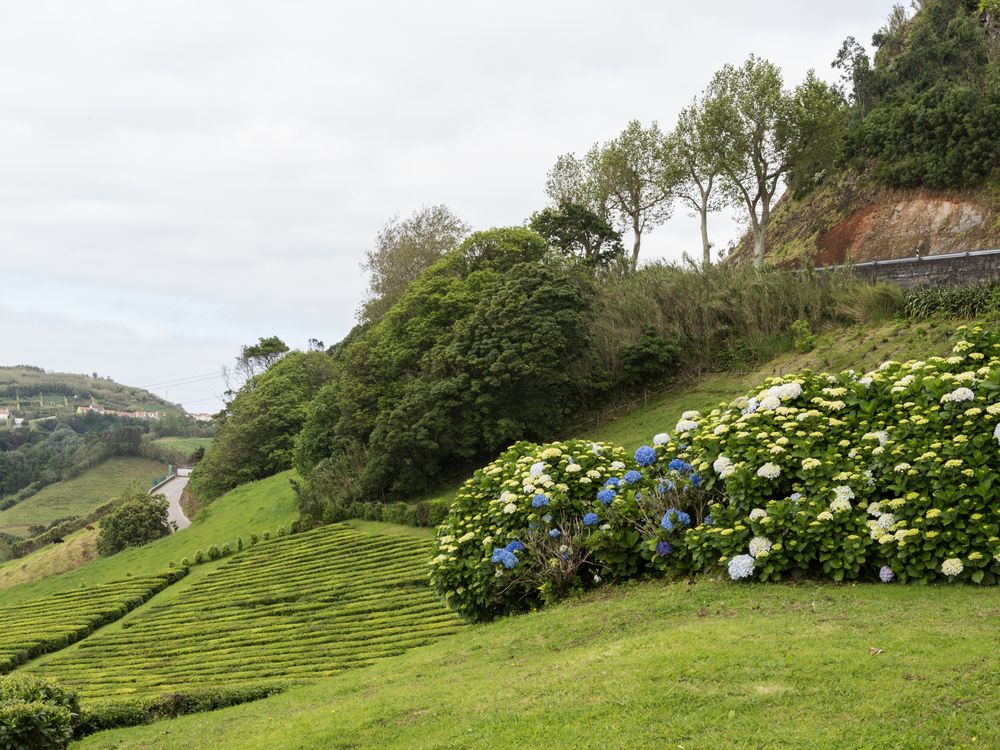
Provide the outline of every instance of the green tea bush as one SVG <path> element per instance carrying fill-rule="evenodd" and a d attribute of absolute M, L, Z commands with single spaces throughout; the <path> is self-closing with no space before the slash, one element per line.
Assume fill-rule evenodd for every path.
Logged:
<path fill-rule="evenodd" d="M 222 551 L 218 545 L 213 544 L 208 547 L 207 551 L 207 555 L 208 559 L 213 561 L 221 558 L 223 554 Z"/>
<path fill-rule="evenodd" d="M 204 562 L 205 558 L 205 552 L 199 548 L 194 555 L 194 560 L 195 564 L 200 564 Z"/>
<path fill-rule="evenodd" d="M 28 675 L 11 675 L 0 679 L 0 750 L 45 750 L 66 748 L 73 737 L 76 722 L 80 714 L 80 710 L 76 694 L 46 679 Z"/>

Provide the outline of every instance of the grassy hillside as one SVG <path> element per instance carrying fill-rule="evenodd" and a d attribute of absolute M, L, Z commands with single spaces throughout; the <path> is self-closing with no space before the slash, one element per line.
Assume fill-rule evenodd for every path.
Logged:
<path fill-rule="evenodd" d="M 140 458 L 117 457 L 109 459 L 77 477 L 47 486 L 34 495 L 6 510 L 0 511 L 0 531 L 21 536 L 28 536 L 28 528 L 35 525 L 47 526 L 54 521 L 72 516 L 83 517 L 136 484 L 141 489 L 149 488 L 150 480 L 165 473 L 165 466 L 158 462 Z"/>
<path fill-rule="evenodd" d="M 77 688 L 84 699 L 138 697 L 195 691 L 206 686 L 272 688 L 323 677 L 390 657 L 457 631 L 461 623 L 426 586 L 425 564 L 432 539 L 429 531 L 419 537 L 336 525 L 259 544 L 235 557 L 163 603 L 156 601 L 118 628 L 108 628 L 78 645 L 28 666 L 27 671 L 57 678 L 65 685 Z"/>
<path fill-rule="evenodd" d="M 207 449 L 212 442 L 213 438 L 209 437 L 164 437 L 153 441 L 155 445 L 166 447 L 184 455 L 189 455 L 199 448 Z"/>
<path fill-rule="evenodd" d="M 608 589 L 542 612 L 475 627 L 398 657 L 257 703 L 133 729 L 101 733 L 81 742 L 80 748 L 185 748 L 209 736 L 216 746 L 268 750 L 283 748 L 467 748 L 471 747 L 596 748 L 673 747 L 694 748 L 997 747 L 1000 730 L 993 719 L 1000 710 L 1000 615 L 993 590 L 957 587 L 736 585 L 705 580 L 695 583 L 654 583 Z"/>
<path fill-rule="evenodd" d="M 82 567 L 63 574 L 0 591 L 0 605 L 41 597 L 84 586 L 92 586 L 132 576 L 152 575 L 185 557 L 192 557 L 198 549 L 204 550 L 213 544 L 235 543 L 238 535 L 248 539 L 251 533 L 272 532 L 281 526 L 288 526 L 297 516 L 295 496 L 288 481 L 294 472 L 285 472 L 268 479 L 240 487 L 216 501 L 197 516 L 189 528 L 158 540 L 141 548 L 129 549 L 107 558 L 100 558 Z M 24 561 L 13 561 L 0 567 L 0 574 L 9 567 L 15 567 Z M 200 571 L 209 566 L 200 566 L 194 571 Z"/>
<path fill-rule="evenodd" d="M 98 523 L 93 531 L 83 529 L 64 537 L 64 543 L 48 545 L 26 556 L 0 564 L 0 590 L 58 575 L 85 565 L 97 558 L 96 548 Z"/>
<path fill-rule="evenodd" d="M 145 389 L 123 385 L 103 377 L 94 378 L 90 375 L 48 372 L 36 367 L 17 366 L 13 367 L 0 367 L 0 406 L 15 408 L 19 415 L 32 417 L 76 410 L 77 406 L 88 404 L 91 400 L 108 408 L 127 411 L 148 410 L 170 411 L 180 409 Z"/>

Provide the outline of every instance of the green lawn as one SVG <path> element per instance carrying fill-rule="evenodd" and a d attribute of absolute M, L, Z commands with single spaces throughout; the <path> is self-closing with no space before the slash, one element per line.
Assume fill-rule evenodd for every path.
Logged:
<path fill-rule="evenodd" d="M 82 517 L 87 515 L 99 506 L 118 496 L 134 485 L 143 490 L 148 489 L 153 478 L 164 474 L 166 467 L 158 462 L 140 458 L 115 457 L 110 459 L 74 478 L 47 486 L 31 497 L 6 510 L 0 511 L 0 531 L 27 537 L 29 527 L 36 525 L 46 526 L 56 520 L 73 516 Z"/>
<path fill-rule="evenodd" d="M 859 585 L 741 585 L 703 580 L 694 584 L 657 582 L 610 588 L 538 613 L 474 627 L 415 651 L 256 703 L 137 728 L 101 733 L 79 743 L 81 748 L 187 748 L 211 736 L 213 746 L 268 750 L 287 748 L 686 748 L 951 748 L 1000 747 L 1000 611 L 995 590 L 960 587 L 919 587 Z"/>
<path fill-rule="evenodd" d="M 199 448 L 207 449 L 212 442 L 213 438 L 209 437 L 165 437 L 152 441 L 156 445 L 160 445 L 177 451 L 182 454 L 189 455 Z"/>
<path fill-rule="evenodd" d="M 0 592 L 0 605 L 56 593 L 85 585 L 95 585 L 135 575 L 151 575 L 186 557 L 193 557 L 195 551 L 216 544 L 235 543 L 237 536 L 248 538 L 251 533 L 273 532 L 281 526 L 288 527 L 297 516 L 296 498 L 288 480 L 295 474 L 289 471 L 261 481 L 241 486 L 215 501 L 198 514 L 189 528 L 140 548 L 126 550 L 108 558 L 99 558 L 82 567 L 60 575 L 17 586 Z M 11 561 L 0 568 L 17 565 L 19 561 Z"/>

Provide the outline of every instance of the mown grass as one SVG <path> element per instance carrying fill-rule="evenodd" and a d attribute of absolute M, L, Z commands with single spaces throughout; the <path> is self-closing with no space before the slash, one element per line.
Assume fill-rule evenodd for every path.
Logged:
<path fill-rule="evenodd" d="M 60 574 L 81 567 L 97 558 L 96 542 L 99 524 L 95 524 L 95 531 L 82 529 L 64 537 L 64 543 L 48 545 L 26 556 L 0 564 L 0 590 Z"/>
<path fill-rule="evenodd" d="M 693 584 L 656 582 L 609 588 L 538 613 L 465 629 L 459 634 L 376 665 L 348 671 L 310 687 L 291 690 L 262 702 L 143 727 L 97 734 L 81 743 L 80 748 L 185 748 L 211 736 L 213 746 L 276 750 L 283 748 L 451 748 L 488 747 L 573 748 L 831 748 L 1000 747 L 1000 606 L 992 589 L 855 585 L 741 585 L 703 580 Z"/>
<path fill-rule="evenodd" d="M 117 628 L 104 630 L 76 646 L 30 664 L 25 671 L 59 679 L 62 684 L 77 690 L 85 700 L 126 698 L 189 693 L 205 687 L 276 687 L 311 681 L 395 655 L 456 631 L 463 623 L 440 603 L 426 584 L 426 563 L 431 547 L 431 536 L 356 529 L 340 524 L 261 543 L 236 556 L 187 587 L 183 596 L 152 604 Z"/>
<path fill-rule="evenodd" d="M 158 462 L 140 458 L 115 457 L 107 460 L 77 477 L 47 486 L 34 495 L 8 509 L 0 511 L 0 531 L 16 535 L 27 536 L 29 527 L 36 525 L 46 526 L 57 520 L 73 516 L 82 517 L 134 486 L 144 490 L 149 488 L 150 480 L 165 473 L 165 466 Z"/>
<path fill-rule="evenodd" d="M 214 439 L 210 437 L 165 437 L 154 440 L 152 444 L 162 446 L 188 456 L 199 448 L 207 449 Z"/>
<path fill-rule="evenodd" d="M 107 558 L 99 558 L 82 567 L 69 572 L 0 591 L 0 606 L 13 602 L 49 595 L 84 585 L 90 586 L 132 576 L 151 575 L 186 557 L 192 558 L 198 549 L 206 550 L 210 545 L 234 544 L 240 535 L 248 541 L 251 533 L 273 532 L 281 526 L 288 527 L 297 517 L 296 497 L 288 481 L 295 473 L 288 471 L 258 482 L 241 486 L 214 502 L 197 515 L 190 527 L 140 548 L 129 549 Z M 8 566 L 18 563 L 13 560 Z"/>

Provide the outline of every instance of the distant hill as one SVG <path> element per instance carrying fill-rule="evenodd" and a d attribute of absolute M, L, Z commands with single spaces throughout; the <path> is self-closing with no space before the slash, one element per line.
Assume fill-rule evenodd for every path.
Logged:
<path fill-rule="evenodd" d="M 94 403 L 111 410 L 132 411 L 181 411 L 180 407 L 172 404 L 144 389 L 120 384 L 108 378 L 90 375 L 49 372 L 37 367 L 20 365 L 12 367 L 0 367 L 0 408 L 9 408 L 19 416 L 31 418 L 56 415 L 70 411 L 76 411 L 77 407 Z"/>

